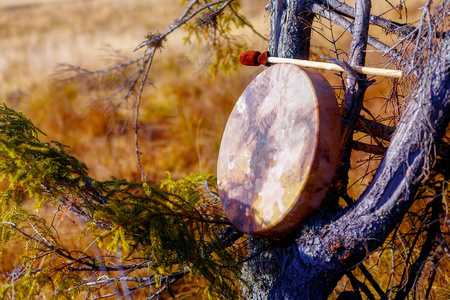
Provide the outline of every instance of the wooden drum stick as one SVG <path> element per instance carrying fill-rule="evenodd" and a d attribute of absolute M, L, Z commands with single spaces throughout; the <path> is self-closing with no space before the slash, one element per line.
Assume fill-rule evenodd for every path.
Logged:
<path fill-rule="evenodd" d="M 346 71 L 338 65 L 332 63 L 309 61 L 307 60 L 293 59 L 274 57 L 268 57 L 267 51 L 261 54 L 259 51 L 252 51 L 248 50 L 241 53 L 239 57 L 240 62 L 244 65 L 253 66 L 257 66 L 261 64 L 267 66 L 268 64 L 279 63 L 288 63 L 304 67 L 323 69 L 327 70 L 336 71 Z M 357 73 L 371 75 L 375 75 L 392 77 L 401 78 L 403 73 L 399 70 L 365 67 L 357 66 L 351 66 Z"/>

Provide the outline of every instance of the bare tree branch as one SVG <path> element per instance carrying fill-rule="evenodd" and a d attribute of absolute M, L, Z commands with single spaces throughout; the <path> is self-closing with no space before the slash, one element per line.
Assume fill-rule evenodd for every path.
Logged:
<path fill-rule="evenodd" d="M 372 275 L 367 269 L 364 265 L 365 264 L 360 264 L 358 267 L 361 271 L 365 277 L 370 283 L 378 294 L 378 299 L 384 300 L 387 299 L 387 295 L 384 292 L 380 287 Z"/>
<path fill-rule="evenodd" d="M 415 27 L 407 24 L 403 24 L 396 22 L 377 16 L 370 14 L 369 20 L 370 24 L 378 26 L 382 28 L 388 32 L 393 33 L 399 36 L 405 37 L 415 30 Z M 312 1 L 327 8 L 332 9 L 346 17 L 355 18 L 356 14 L 355 9 L 345 3 L 341 2 L 337 0 L 314 0 Z"/>
<path fill-rule="evenodd" d="M 409 269 L 408 277 L 404 275 L 402 279 L 407 279 L 404 285 L 402 280 L 401 285 L 398 291 L 394 300 L 398 300 L 405 299 L 409 293 L 416 283 L 427 261 L 430 254 L 435 248 L 437 244 L 435 240 L 439 231 L 440 222 L 438 222 L 439 216 L 442 212 L 442 196 L 437 196 L 431 203 L 431 209 L 430 224 L 428 225 L 426 238 L 423 244 L 419 255 Z"/>
<path fill-rule="evenodd" d="M 358 151 L 360 151 L 377 155 L 384 155 L 384 154 L 386 150 L 384 147 L 378 145 L 374 145 L 366 144 L 361 142 L 355 141 L 353 141 L 352 144 L 352 149 Z"/>
<path fill-rule="evenodd" d="M 354 33 L 353 24 L 349 21 L 335 12 L 315 3 L 313 3 L 310 8 L 312 12 L 331 21 L 336 24 L 340 26 L 352 34 Z M 393 48 L 383 43 L 372 36 L 368 35 L 367 40 L 367 44 L 382 52 L 385 55 L 387 55 L 392 58 L 395 62 L 400 63 L 402 60 L 402 56 Z"/>
<path fill-rule="evenodd" d="M 355 130 L 369 134 L 372 136 L 383 139 L 384 140 L 389 141 L 395 130 L 395 127 L 388 126 L 372 120 L 370 120 L 361 116 L 359 116 L 355 127 Z"/>
<path fill-rule="evenodd" d="M 348 179 L 348 172 L 350 168 L 350 160 L 352 145 L 354 128 L 362 107 L 363 98 L 368 84 L 365 76 L 356 74 L 354 71 L 347 73 L 347 85 L 343 101 L 340 108 L 342 124 L 342 130 L 341 141 L 339 149 L 339 162 L 337 167 L 332 185 L 327 194 L 328 201 L 338 203 L 338 197 L 347 193 Z M 349 55 L 349 65 L 362 66 L 365 64 L 365 52 L 368 36 L 368 19 L 371 5 L 370 0 L 359 0 L 357 3 L 357 15 L 355 21 L 354 30 Z M 336 60 L 335 63 L 340 63 L 343 67 L 347 67 L 347 63 Z"/>
<path fill-rule="evenodd" d="M 367 285 L 357 279 L 351 272 L 347 272 L 347 274 L 346 274 L 349 278 L 354 290 L 358 291 L 358 298 L 362 300 L 362 298 L 359 292 L 360 289 L 367 297 L 367 299 L 371 300 L 375 300 L 375 298 L 368 287 L 367 286 Z"/>

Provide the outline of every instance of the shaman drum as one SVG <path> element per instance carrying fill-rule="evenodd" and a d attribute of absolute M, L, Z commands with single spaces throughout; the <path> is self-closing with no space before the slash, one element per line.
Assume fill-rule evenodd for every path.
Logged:
<path fill-rule="evenodd" d="M 331 86 L 322 75 L 315 71 L 288 64 L 277 64 L 265 70 L 250 83 L 237 102 L 231 113 L 224 132 L 219 153 L 217 171 L 218 187 L 223 209 L 230 222 L 239 230 L 249 234 L 277 238 L 294 232 L 304 220 L 318 208 L 333 178 L 337 162 L 341 128 L 337 102 Z"/>

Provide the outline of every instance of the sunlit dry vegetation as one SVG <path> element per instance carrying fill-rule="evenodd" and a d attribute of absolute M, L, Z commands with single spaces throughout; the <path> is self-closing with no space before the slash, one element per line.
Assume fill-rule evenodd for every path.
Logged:
<path fill-rule="evenodd" d="M 141 171 L 136 161 L 133 123 L 134 101 L 118 97 L 111 99 L 118 78 L 106 75 L 101 83 L 94 80 L 67 80 L 66 64 L 94 70 L 110 66 L 124 58 L 133 59 L 138 56 L 133 49 L 144 40 L 147 32 L 163 31 L 183 11 L 178 0 L 164 1 L 148 0 L 48 1 L 12 1 L 0 3 L 0 99 L 13 109 L 23 112 L 40 129 L 48 135 L 43 140 L 54 140 L 70 147 L 66 151 L 88 165 L 90 176 L 99 180 L 105 180 L 113 177 L 141 181 Z M 211 56 L 208 50 L 195 44 L 183 43 L 183 36 L 177 32 L 157 54 L 149 76 L 152 85 L 147 86 L 142 95 L 139 123 L 139 149 L 142 166 L 151 182 L 158 182 L 167 177 L 166 170 L 176 179 L 195 173 L 214 173 L 221 135 L 233 105 L 247 85 L 262 69 L 241 67 L 229 76 L 219 72 L 214 78 L 207 72 Z M 395 125 L 400 103 L 407 91 L 391 91 L 391 81 L 377 78 L 377 83 L 370 87 L 367 95 L 365 116 L 369 119 L 373 117 L 388 125 Z M 40 213 L 47 218 L 55 217 L 54 223 L 62 240 L 68 248 L 89 249 L 95 257 L 100 252 L 89 233 L 82 242 L 77 241 L 85 225 L 67 211 L 55 211 L 55 207 L 43 207 Z M 406 246 L 397 241 L 392 243 L 392 252 L 374 253 L 365 265 L 383 270 L 393 269 L 392 273 L 376 273 L 376 279 L 384 289 L 402 276 L 394 268 L 404 256 Z M 350 195 L 357 198 L 371 179 L 380 157 L 354 152 L 352 176 L 353 184 Z M 345 50 L 351 38 L 339 28 L 324 28 L 317 25 L 313 38 L 313 59 L 324 60 L 321 55 L 346 59 L 345 53 L 322 47 L 324 36 L 342 36 L 336 45 Z M 269 22 L 264 9 L 267 1 L 249 0 L 242 3 L 246 16 L 263 35 L 268 36 Z M 17 249 L 23 245 L 3 251 L 0 261 L 1 270 L 9 270 L 18 264 Z M 394 9 L 385 17 L 413 20 L 420 16 L 419 7 L 424 4 L 418 1 L 416 7 L 408 7 L 408 11 Z M 247 29 L 240 33 L 253 50 L 265 50 L 268 44 Z M 385 59 L 378 53 L 369 53 L 369 65 L 382 66 Z M 196 290 L 182 284 L 176 290 L 189 300 Z M 341 77 L 329 72 L 324 74 L 334 86 L 339 86 Z M 437 276 L 443 287 L 447 281 L 446 264 Z M 391 37 L 380 31 L 372 34 L 395 44 Z M 411 212 L 412 221 L 398 231 L 408 231 L 417 221 Z M 338 287 L 342 290 L 346 288 L 349 279 L 344 278 Z M 416 210 L 424 209 L 427 203 L 417 203 Z M 360 133 L 361 140 L 367 142 L 370 138 Z M 375 15 L 379 4 L 373 3 Z M 391 101 L 385 106 L 384 100 L 390 97 Z M 342 91 L 336 89 L 336 94 L 342 96 Z"/>
<path fill-rule="evenodd" d="M 111 95 L 116 78 L 109 78 L 99 86 L 97 82 L 60 82 L 66 74 L 57 73 L 63 68 L 59 64 L 69 64 L 91 69 L 103 68 L 114 63 L 123 56 L 132 59 L 138 56 L 132 50 L 144 39 L 146 32 L 161 30 L 173 20 L 181 10 L 178 1 L 165 1 L 163 6 L 154 1 L 117 1 L 38 2 L 27 5 L 15 2 L 2 8 L 1 21 L 1 39 L 2 57 L 0 61 L 2 81 L 1 96 L 12 107 L 23 112 L 52 139 L 70 146 L 70 152 L 89 164 L 91 175 L 102 180 L 111 176 L 139 179 L 140 173 L 135 162 L 132 117 L 132 100 L 123 104 L 120 111 L 115 110 L 112 103 L 106 99 Z M 146 172 L 151 180 L 155 181 L 165 177 L 164 171 L 168 170 L 178 177 L 197 172 L 214 172 L 214 154 L 218 149 L 221 132 L 234 102 L 250 80 L 254 71 L 243 69 L 229 78 L 220 74 L 213 82 L 205 70 L 208 64 L 209 53 L 189 44 L 184 45 L 181 39 L 172 38 L 167 43 L 163 52 L 157 54 L 161 59 L 156 61 L 150 76 L 153 86 L 144 91 L 140 121 L 141 148 Z M 261 11 L 259 18 L 264 22 L 262 3 L 254 0 L 247 8 Z"/>

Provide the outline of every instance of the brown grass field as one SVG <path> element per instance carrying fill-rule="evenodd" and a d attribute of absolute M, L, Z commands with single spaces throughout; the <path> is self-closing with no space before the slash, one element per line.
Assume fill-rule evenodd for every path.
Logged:
<path fill-rule="evenodd" d="M 112 103 L 102 99 L 110 96 L 111 90 L 106 85 L 94 89 L 79 82 L 61 81 L 60 64 L 65 63 L 92 69 L 104 68 L 114 62 L 118 52 L 131 59 L 139 56 L 132 50 L 142 41 L 148 32 L 164 31 L 178 16 L 182 10 L 178 0 L 91 0 L 1 0 L 0 8 L 0 99 L 12 108 L 24 112 L 46 135 L 45 139 L 58 141 L 71 147 L 68 152 L 87 164 L 92 177 L 103 181 L 112 177 L 142 180 L 135 156 L 131 103 L 124 103 L 118 112 L 111 109 Z M 229 76 L 218 74 L 214 80 L 207 74 L 208 52 L 183 43 L 181 31 L 169 38 L 163 50 L 157 53 L 150 75 L 153 86 L 148 86 L 143 94 L 140 122 L 140 149 L 143 167 L 150 181 L 156 182 L 167 177 L 165 171 L 169 171 L 175 179 L 197 172 L 214 173 L 221 135 L 232 107 L 246 86 L 263 68 L 241 67 Z M 383 79 L 369 89 L 365 106 L 377 117 L 386 118 L 386 124 L 394 121 L 389 118 L 398 109 L 396 102 L 384 107 L 384 99 L 390 94 L 390 80 Z M 87 248 L 92 239 L 77 240 L 83 225 L 68 214 L 58 213 L 57 227 L 68 247 Z M 376 161 L 365 163 L 367 156 L 356 152 L 352 160 L 355 168 L 352 172 L 352 196 L 358 196 L 370 180 Z M 245 0 L 242 5 L 247 17 L 262 34 L 269 35 L 268 13 L 264 10 L 265 0 Z M 0 270 L 10 270 L 18 263 L 17 248 L 3 253 L 0 259 Z M 241 30 L 237 33 L 255 50 L 263 50 L 268 46 L 248 30 Z M 330 51 L 319 34 L 313 34 L 313 59 L 320 59 L 321 54 L 330 55 Z M 195 296 L 185 281 L 176 289 L 183 294 L 179 299 L 191 299 Z M 385 59 L 377 53 L 368 52 L 369 65 L 382 66 Z M 418 9 L 425 1 L 418 1 L 414 7 L 408 7 L 408 22 L 420 16 Z M 334 73 L 323 73 L 334 86 L 339 84 L 339 78 Z M 48 218 L 56 211 L 53 206 L 41 210 L 42 216 Z M 390 45 L 396 42 L 375 29 L 371 33 L 386 40 Z M 349 44 L 349 35 L 344 35 L 338 43 L 344 50 Z M 386 3 L 374 4 L 373 14 L 384 10 Z M 398 18 L 397 12 L 390 12 L 385 17 Z M 334 33 L 337 37 L 343 30 L 334 27 Z M 340 284 L 343 289 L 347 282 L 345 278 Z M 316 27 L 328 33 L 327 29 Z"/>

